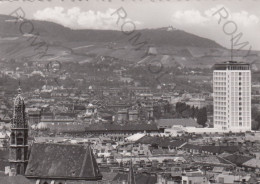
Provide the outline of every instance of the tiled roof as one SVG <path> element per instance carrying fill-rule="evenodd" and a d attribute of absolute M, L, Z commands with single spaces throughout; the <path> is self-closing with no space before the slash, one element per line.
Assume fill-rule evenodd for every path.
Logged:
<path fill-rule="evenodd" d="M 185 143 L 187 142 L 183 140 L 173 140 L 172 138 L 166 137 L 155 137 L 149 136 L 145 136 L 143 137 L 136 142 L 136 143 L 147 144 L 155 144 L 161 147 L 178 147 L 184 144 Z"/>
<path fill-rule="evenodd" d="M 189 144 L 187 144 L 182 147 L 184 148 L 193 149 L 195 150 L 204 151 L 212 153 L 220 154 L 226 152 L 230 153 L 234 153 L 239 151 L 239 147 L 237 146 L 204 146 Z"/>
<path fill-rule="evenodd" d="M 202 146 L 202 150 L 205 151 L 207 151 L 213 153 L 217 153 L 219 154 L 224 152 L 233 153 L 234 153 L 239 151 L 239 147 L 237 146 Z"/>
<path fill-rule="evenodd" d="M 160 126 L 168 126 L 166 127 L 176 125 L 181 125 L 185 127 L 197 127 L 199 126 L 194 119 L 190 118 L 189 119 L 187 118 L 182 118 L 184 119 L 178 118 L 180 119 L 160 119 L 157 121 L 157 125 Z"/>
<path fill-rule="evenodd" d="M 242 164 L 244 166 L 255 168 L 260 168 L 260 160 L 258 159 L 253 158 L 247 161 Z"/>
<path fill-rule="evenodd" d="M 242 166 L 242 164 L 252 159 L 252 157 L 250 157 L 242 155 L 237 154 L 233 154 L 233 155 L 228 156 L 223 159 L 225 159 L 237 165 L 238 166 Z"/>
<path fill-rule="evenodd" d="M 211 156 L 199 156 L 195 157 L 197 156 L 192 157 L 192 159 L 194 162 L 198 162 L 202 163 L 200 162 L 206 163 L 219 164 L 221 163 L 219 159 L 215 156 L 213 155 L 209 155 Z"/>
<path fill-rule="evenodd" d="M 39 178 L 55 178 L 76 179 L 93 180 L 97 180 L 102 179 L 102 177 L 91 149 L 89 146 L 82 145 L 60 144 L 51 144 L 35 143 L 32 147 L 27 168 L 25 173 L 26 177 Z"/>

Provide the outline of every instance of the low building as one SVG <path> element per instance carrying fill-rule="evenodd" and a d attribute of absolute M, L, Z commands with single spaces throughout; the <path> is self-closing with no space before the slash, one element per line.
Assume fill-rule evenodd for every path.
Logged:
<path fill-rule="evenodd" d="M 156 125 L 154 124 L 134 124 L 128 125 L 130 124 L 124 125 L 102 123 L 104 124 L 93 124 L 88 126 L 90 127 L 86 127 L 84 134 L 95 135 L 109 137 L 116 140 L 122 140 L 130 135 L 132 135 L 138 133 L 159 133 L 159 131 Z"/>
<path fill-rule="evenodd" d="M 184 118 L 182 119 L 160 119 L 156 122 L 158 129 L 162 132 L 163 132 L 168 128 L 173 128 L 171 127 L 176 126 L 180 125 L 178 126 L 189 127 L 200 127 L 199 123 L 198 125 L 197 123 L 194 119 L 190 118 Z"/>
<path fill-rule="evenodd" d="M 182 184 L 208 184 L 209 182 L 208 177 L 207 179 L 206 175 L 202 174 L 204 173 L 200 171 L 190 171 L 188 172 L 184 172 L 184 174 L 186 175 L 182 176 Z"/>
<path fill-rule="evenodd" d="M 237 146 L 203 146 L 192 144 L 187 144 L 183 146 L 182 149 L 183 150 L 193 154 L 201 154 L 214 155 L 218 155 L 225 152 L 230 153 L 234 153 L 239 152 L 239 147 Z"/>

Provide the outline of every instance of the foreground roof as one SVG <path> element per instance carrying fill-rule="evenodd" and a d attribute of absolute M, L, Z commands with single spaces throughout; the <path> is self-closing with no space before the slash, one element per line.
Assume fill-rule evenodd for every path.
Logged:
<path fill-rule="evenodd" d="M 91 149 L 89 146 L 83 145 L 58 144 L 35 143 L 32 147 L 27 168 L 25 173 L 26 177 L 31 178 L 55 178 L 76 180 L 99 180 L 103 178 L 100 172 L 97 164 Z"/>
<path fill-rule="evenodd" d="M 0 183 L 3 184 L 32 184 L 35 183 L 29 180 L 25 177 L 21 175 L 17 175 L 19 176 L 6 176 L 0 177 Z"/>

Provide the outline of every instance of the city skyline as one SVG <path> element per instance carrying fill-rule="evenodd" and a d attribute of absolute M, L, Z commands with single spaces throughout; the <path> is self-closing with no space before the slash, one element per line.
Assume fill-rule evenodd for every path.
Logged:
<path fill-rule="evenodd" d="M 260 22 L 259 1 L 255 0 L 90 0 L 15 0 L 13 1 L 0 1 L 0 161 L 0 184 L 146 184 L 253 184 L 260 183 L 260 41 L 259 34 Z"/>

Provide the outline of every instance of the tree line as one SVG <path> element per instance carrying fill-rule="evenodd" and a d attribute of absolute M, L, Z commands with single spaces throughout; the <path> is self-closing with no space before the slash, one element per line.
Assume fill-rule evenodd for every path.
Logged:
<path fill-rule="evenodd" d="M 176 109 L 175 107 L 176 113 L 180 114 L 181 117 L 186 118 L 190 118 L 197 119 L 197 122 L 198 124 L 203 126 L 204 127 L 206 126 L 207 118 L 207 109 L 206 107 L 200 108 L 188 105 L 188 104 L 180 102 L 177 102 L 176 105 Z"/>
<path fill-rule="evenodd" d="M 188 105 L 188 104 L 181 102 L 177 102 L 175 108 L 173 107 L 175 106 L 167 102 L 164 102 L 154 105 L 153 110 L 154 116 L 156 119 L 165 118 L 191 118 L 196 119 L 198 124 L 204 126 L 202 127 L 206 126 L 207 118 L 207 109 L 206 107 L 200 108 Z"/>

